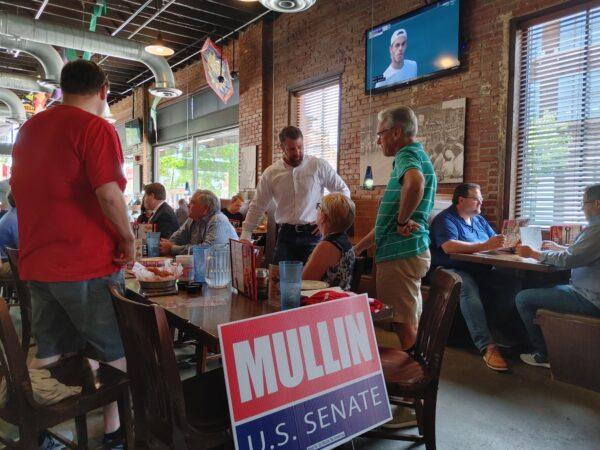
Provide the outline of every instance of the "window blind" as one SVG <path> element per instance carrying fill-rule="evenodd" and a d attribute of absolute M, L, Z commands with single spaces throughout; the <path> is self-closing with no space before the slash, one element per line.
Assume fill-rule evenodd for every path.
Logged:
<path fill-rule="evenodd" d="M 302 130 L 304 138 L 304 149 L 306 154 L 319 157 L 329 162 L 333 168 L 337 170 L 339 142 L 339 109 L 340 87 L 339 81 L 335 83 L 296 93 L 296 125 Z"/>
<path fill-rule="evenodd" d="M 563 223 L 584 223 L 585 219 L 580 204 L 584 188 L 588 185 L 600 182 L 600 6 L 580 11 L 518 29 L 517 42 L 518 65 L 516 70 L 518 93 L 517 134 L 516 138 L 517 152 L 515 213 L 517 217 L 529 217 L 532 223 L 542 226 Z"/>

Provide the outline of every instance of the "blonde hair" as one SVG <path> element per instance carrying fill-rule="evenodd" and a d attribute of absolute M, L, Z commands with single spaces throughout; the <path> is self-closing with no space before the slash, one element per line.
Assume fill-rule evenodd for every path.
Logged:
<path fill-rule="evenodd" d="M 322 213 L 326 215 L 330 224 L 331 232 L 344 232 L 352 226 L 355 218 L 355 204 L 351 199 L 340 193 L 333 193 L 323 196 L 320 203 Z"/>
<path fill-rule="evenodd" d="M 231 199 L 231 203 L 232 203 L 239 200 L 243 202 L 245 201 L 243 196 L 242 195 L 238 193 L 239 194 L 235 194 Z"/>

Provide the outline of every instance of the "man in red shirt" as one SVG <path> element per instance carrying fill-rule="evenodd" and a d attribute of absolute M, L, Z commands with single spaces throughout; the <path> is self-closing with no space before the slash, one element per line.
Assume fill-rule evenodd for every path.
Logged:
<path fill-rule="evenodd" d="M 126 183 L 122 168 L 123 160 L 122 151 L 115 129 L 102 118 L 108 90 L 108 79 L 103 70 L 92 61 L 76 60 L 65 65 L 61 74 L 62 104 L 35 115 L 23 125 L 14 144 L 11 182 L 12 192 L 19 206 L 20 261 L 20 277 L 28 281 L 32 299 L 32 327 L 37 346 L 36 358 L 31 362 L 31 368 L 40 368 L 58 360 L 64 354 L 80 351 L 86 346 L 94 350 L 99 360 L 122 370 L 126 369 L 124 354 L 116 319 L 108 289 L 110 285 L 123 285 L 122 266 L 134 257 L 134 240 L 127 214 L 123 193 Z M 112 447 L 121 436 L 117 404 L 104 408 L 105 443 Z"/>

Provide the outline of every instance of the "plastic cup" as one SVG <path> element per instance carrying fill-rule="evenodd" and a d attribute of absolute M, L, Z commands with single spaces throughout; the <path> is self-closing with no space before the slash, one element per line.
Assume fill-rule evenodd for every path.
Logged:
<path fill-rule="evenodd" d="M 161 236 L 160 232 L 147 232 L 146 235 L 146 241 L 148 257 L 156 257 L 160 256 L 159 248 L 160 240 L 160 236 Z"/>
<path fill-rule="evenodd" d="M 302 279 L 303 263 L 299 261 L 281 261 L 279 264 L 279 278 L 281 310 L 293 309 L 300 306 L 301 298 L 301 289 Z"/>
<path fill-rule="evenodd" d="M 211 246 L 204 244 L 200 244 L 192 246 L 192 251 L 194 262 L 194 281 L 198 283 L 202 283 L 206 282 L 206 275 L 205 252 Z"/>

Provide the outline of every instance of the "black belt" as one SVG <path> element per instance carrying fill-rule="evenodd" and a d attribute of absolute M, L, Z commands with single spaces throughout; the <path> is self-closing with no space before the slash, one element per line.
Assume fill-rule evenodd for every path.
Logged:
<path fill-rule="evenodd" d="M 283 223 L 285 224 L 280 224 L 280 229 L 287 231 L 293 231 L 297 233 L 302 233 L 311 232 L 315 229 L 316 225 L 314 224 L 310 224 L 298 225 Z"/>

